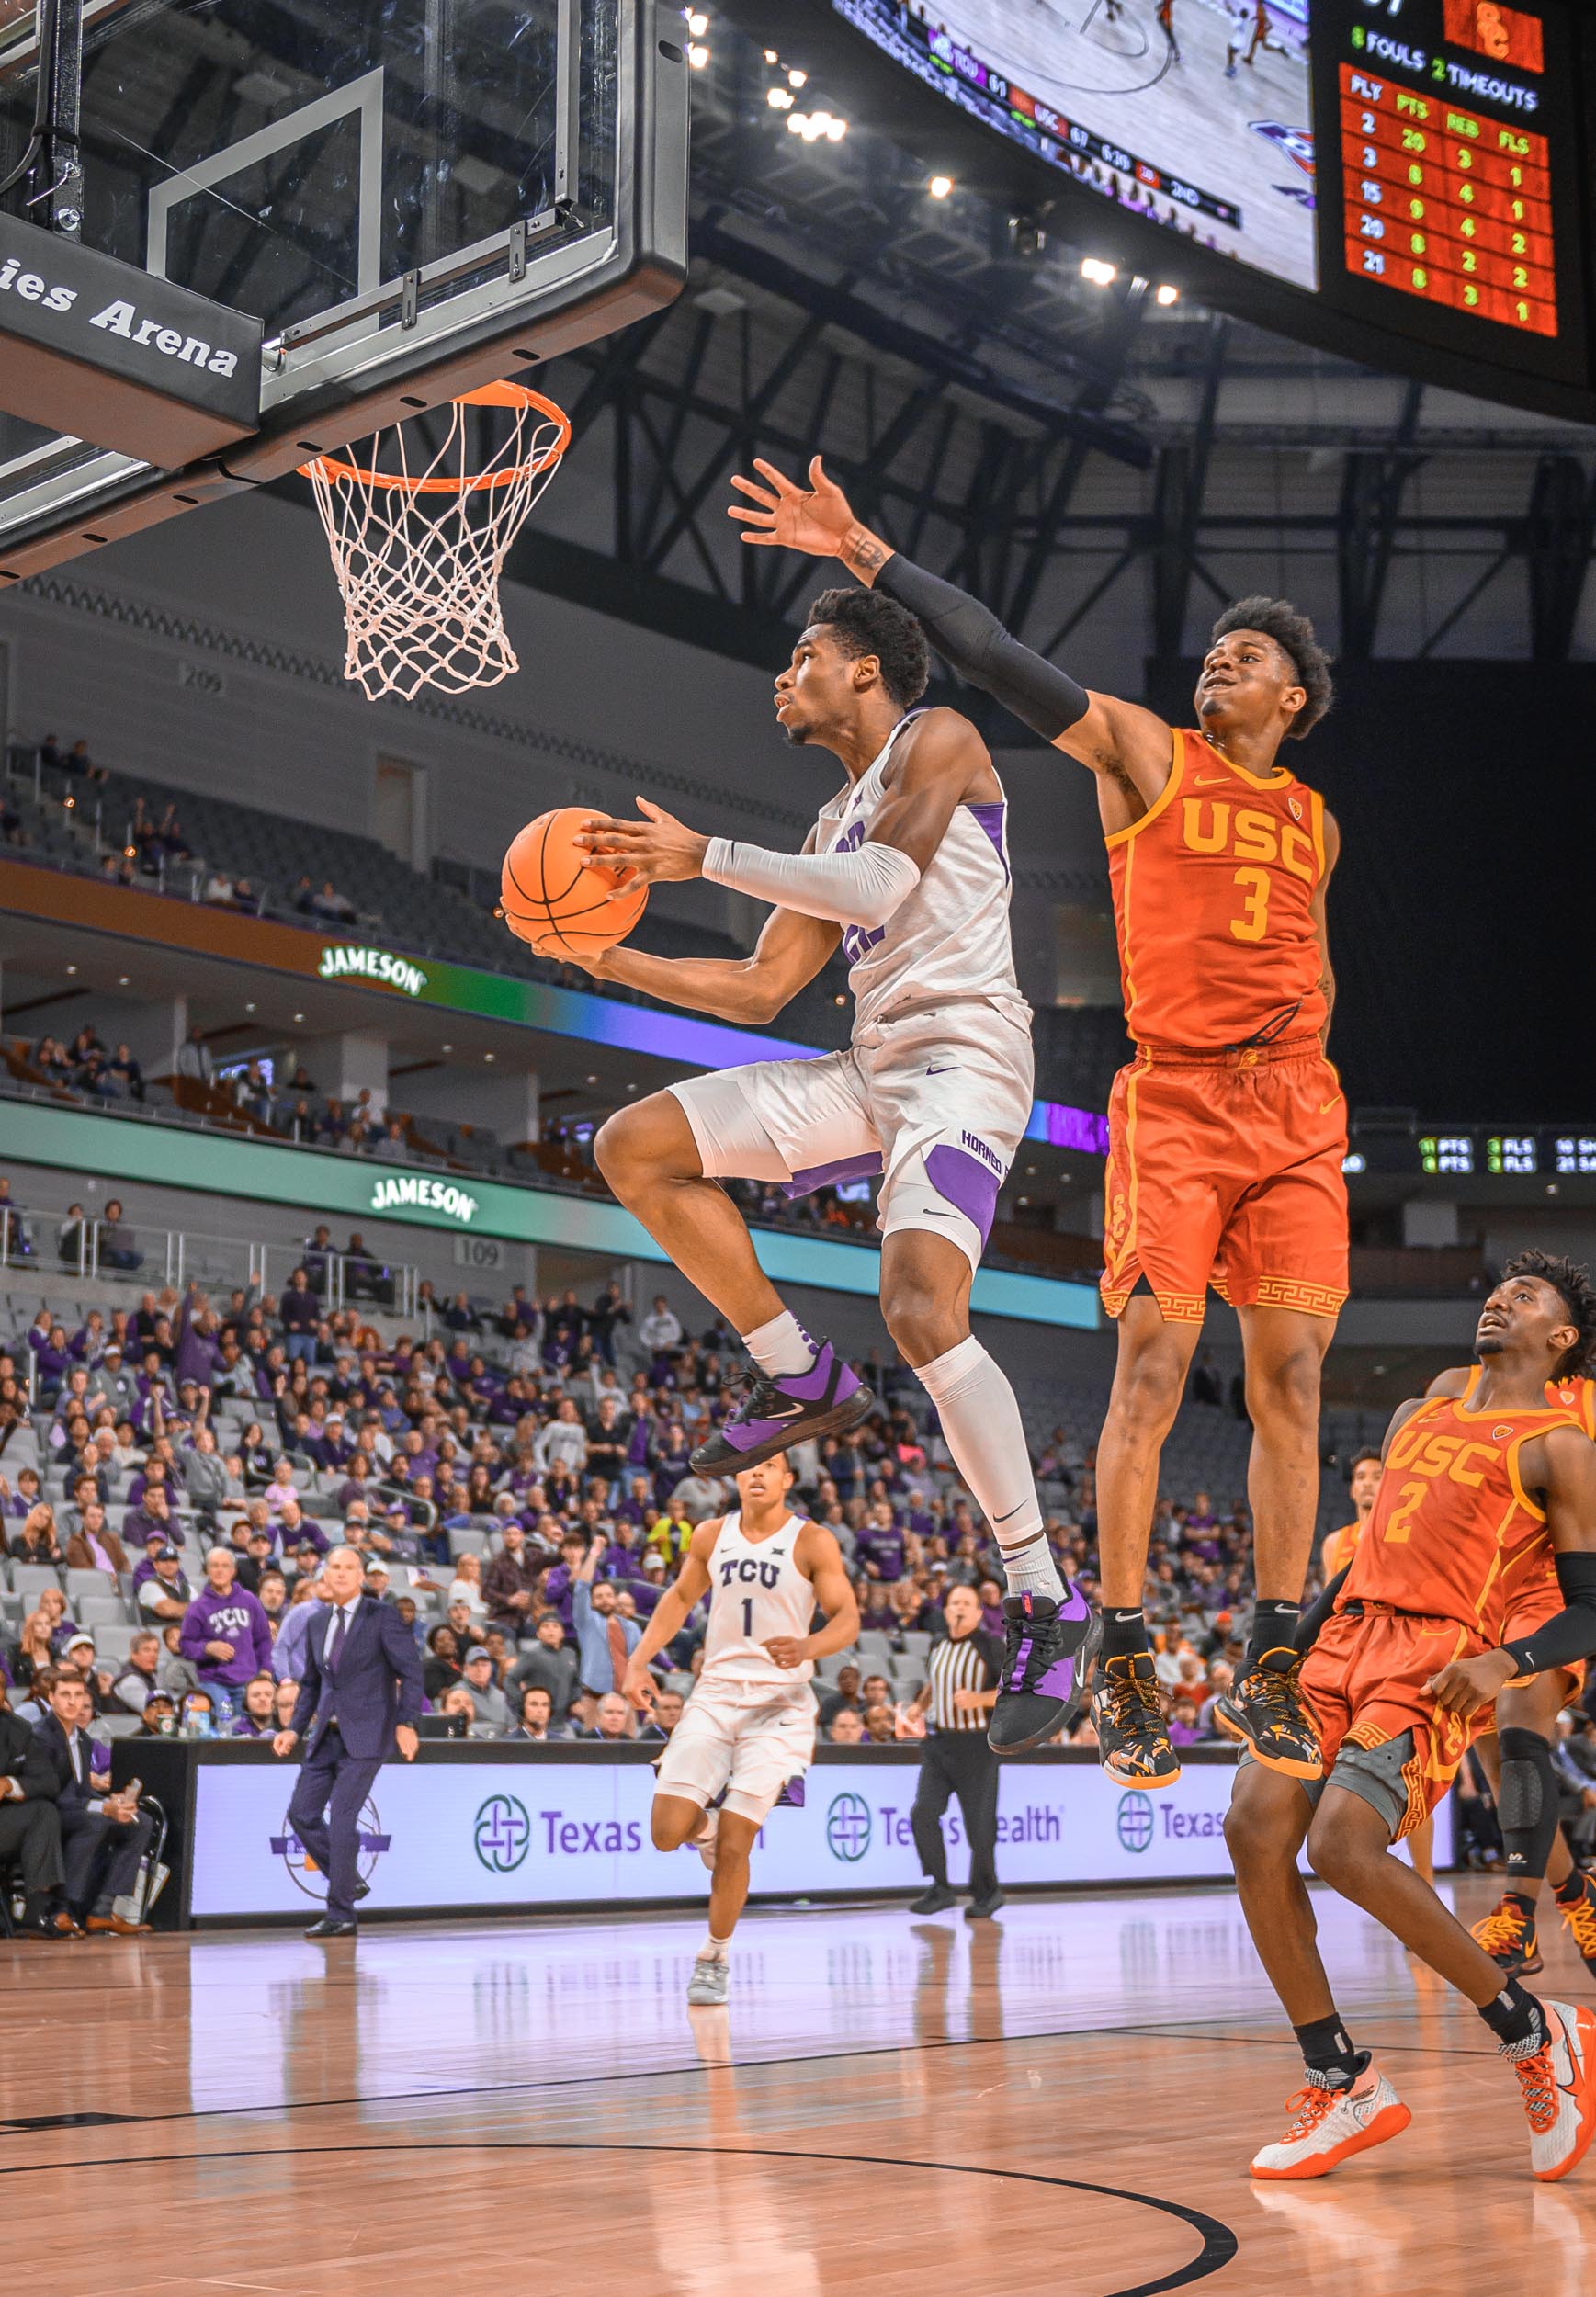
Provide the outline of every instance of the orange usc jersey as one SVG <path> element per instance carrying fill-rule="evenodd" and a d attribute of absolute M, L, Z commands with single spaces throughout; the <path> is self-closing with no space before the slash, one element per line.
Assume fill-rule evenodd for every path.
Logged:
<path fill-rule="evenodd" d="M 1554 1558 L 1548 1547 L 1537 1570 L 1529 1573 L 1516 1591 L 1506 1623 L 1504 1640 L 1511 1642 L 1528 1638 L 1565 1607 L 1565 1599 L 1556 1577 Z M 1596 1380 L 1585 1378 L 1545 1384 L 1548 1401 L 1574 1417 L 1587 1435 L 1596 1441 Z M 1585 1683 L 1589 1662 L 1582 1659 L 1556 1672 L 1568 1677 L 1575 1696 Z M 1484 1368 L 1477 1364 L 1470 1372 L 1464 1401 L 1472 1397 Z"/>
<path fill-rule="evenodd" d="M 1321 1560 L 1322 1576 L 1327 1582 L 1350 1563 L 1361 1541 L 1364 1525 L 1355 1520 L 1328 1535 L 1325 1542 Z"/>
<path fill-rule="evenodd" d="M 1505 1640 L 1507 1620 L 1516 1603 L 1547 1568 L 1551 1547 L 1544 1511 L 1522 1487 L 1518 1458 L 1524 1443 L 1558 1426 L 1580 1427 L 1578 1417 L 1559 1404 L 1497 1411 L 1475 1411 L 1460 1399 L 1439 1397 L 1423 1402 L 1389 1441 L 1380 1489 L 1336 1609 L 1362 1602 L 1422 1617 L 1454 1621 L 1491 1647 Z"/>
<path fill-rule="evenodd" d="M 1137 1041 L 1214 1052 L 1244 1045 L 1264 1032 L 1310 1037 L 1323 1031 L 1328 1016 L 1320 984 L 1322 960 L 1311 903 L 1325 873 L 1323 800 L 1285 769 L 1262 778 L 1229 762 L 1197 731 L 1176 730 L 1170 781 L 1141 820 L 1106 837 L 1128 1033 Z"/>

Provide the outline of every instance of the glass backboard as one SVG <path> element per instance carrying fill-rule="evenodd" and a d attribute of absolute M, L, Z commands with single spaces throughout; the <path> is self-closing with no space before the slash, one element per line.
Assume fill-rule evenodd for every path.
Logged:
<path fill-rule="evenodd" d="M 273 477 L 377 426 L 601 334 L 672 298 L 685 269 L 686 74 L 679 17 L 652 0 L 87 0 L 84 20 L 84 243 L 260 320 L 266 328 L 259 436 L 177 481 L 90 441 L 0 414 L 0 572 L 15 575 L 216 492 Z M 34 13 L 0 0 L 0 176 L 26 146 L 39 64 Z"/>

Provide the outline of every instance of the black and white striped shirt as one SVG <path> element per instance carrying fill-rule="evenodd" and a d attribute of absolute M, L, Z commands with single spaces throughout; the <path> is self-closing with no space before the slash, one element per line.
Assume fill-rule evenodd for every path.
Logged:
<path fill-rule="evenodd" d="M 944 1637 L 932 1645 L 928 1665 L 931 1697 L 928 1719 L 938 1732 L 987 1730 L 989 1715 L 979 1709 L 960 1709 L 955 1705 L 955 1693 L 960 1690 L 987 1691 L 995 1688 L 1001 1672 L 1002 1650 L 995 1638 L 979 1630 L 960 1638 Z"/>

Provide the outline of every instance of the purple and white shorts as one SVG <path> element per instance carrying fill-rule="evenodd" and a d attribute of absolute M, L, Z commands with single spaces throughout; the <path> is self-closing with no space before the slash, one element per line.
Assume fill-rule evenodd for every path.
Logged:
<path fill-rule="evenodd" d="M 768 1061 L 702 1075 L 669 1086 L 686 1114 L 706 1176 L 775 1182 L 794 1197 L 830 1183 L 881 1174 L 877 1226 L 883 1235 L 915 1228 L 946 1236 L 979 1267 L 1003 1182 L 1026 1128 L 1033 1106 L 1034 1068 L 1028 1007 L 974 1000 L 945 1003 L 866 1026 L 847 1051 L 805 1060 Z"/>

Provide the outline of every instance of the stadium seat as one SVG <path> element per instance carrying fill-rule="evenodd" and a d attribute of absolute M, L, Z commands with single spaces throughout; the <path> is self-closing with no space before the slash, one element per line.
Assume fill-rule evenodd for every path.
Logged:
<path fill-rule="evenodd" d="M 30 1612 L 37 1608 L 40 1596 L 48 1589 L 61 1590 L 61 1578 L 55 1568 L 51 1566 L 14 1563 L 12 1567 L 13 1589 L 23 1600 L 26 1609 Z"/>
<path fill-rule="evenodd" d="M 115 1581 L 105 1573 L 96 1568 L 68 1567 L 64 1573 L 66 1597 L 75 1617 L 80 1614 L 77 1608 L 81 1600 L 103 1597 Z"/>

